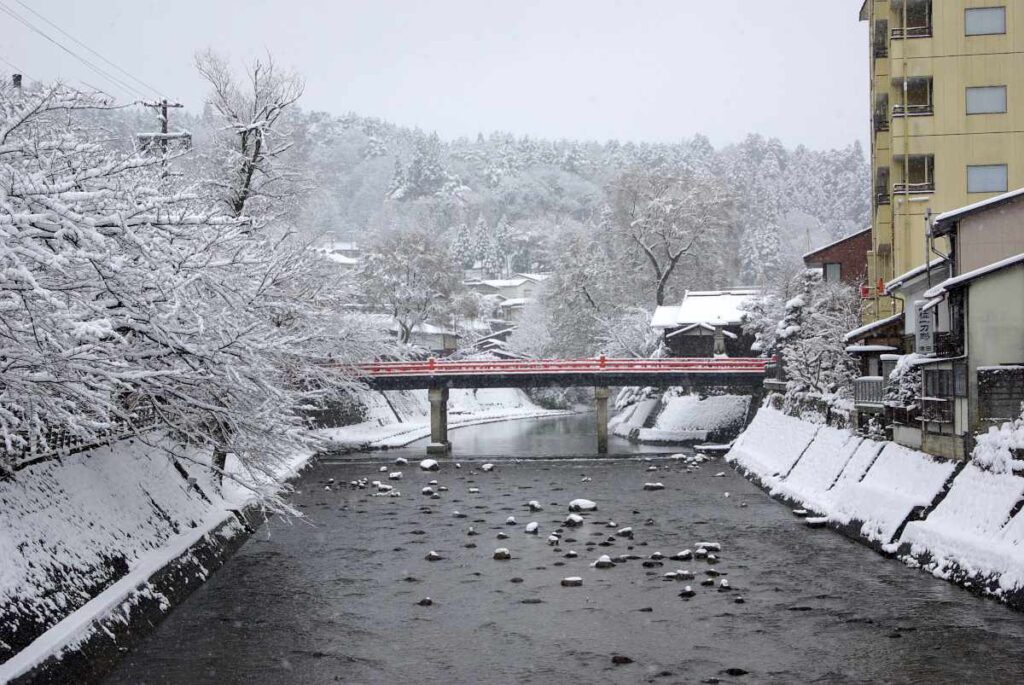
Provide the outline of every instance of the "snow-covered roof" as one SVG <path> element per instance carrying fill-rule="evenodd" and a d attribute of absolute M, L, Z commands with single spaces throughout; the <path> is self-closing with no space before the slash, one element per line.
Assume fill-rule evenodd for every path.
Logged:
<path fill-rule="evenodd" d="M 849 240 L 853 239 L 871 231 L 871 227 L 869 225 L 868 227 L 845 236 L 823 246 L 814 249 L 804 254 L 802 259 L 806 260 L 807 258 L 825 250 L 831 248 Z"/>
<path fill-rule="evenodd" d="M 499 305 L 500 307 L 509 308 L 519 307 L 523 306 L 532 301 L 531 298 L 508 298 L 501 301 Z"/>
<path fill-rule="evenodd" d="M 656 309 L 651 322 L 651 328 L 664 329 L 690 326 L 694 324 L 706 324 L 712 326 L 735 326 L 741 324 L 746 313 L 740 307 L 759 293 L 757 288 L 737 288 L 719 291 L 688 291 L 684 296 L 682 303 L 677 306 L 661 306 Z"/>
<path fill-rule="evenodd" d="M 879 345 L 850 345 L 845 348 L 846 353 L 872 353 L 893 352 L 897 350 L 897 348 L 893 346 Z"/>
<path fill-rule="evenodd" d="M 929 299 L 940 297 L 946 293 L 964 286 L 979 278 L 1012 266 L 1024 263 L 1024 252 L 948 279 L 925 292 L 924 296 Z"/>
<path fill-rule="evenodd" d="M 705 330 L 713 333 L 716 329 L 716 327 L 706 323 L 702 322 L 689 325 L 674 331 L 666 336 L 666 338 L 671 338 L 680 335 L 684 335 L 689 332 L 698 329 Z M 723 334 L 731 339 L 736 339 L 739 337 L 736 334 L 729 331 L 723 330 Z"/>
<path fill-rule="evenodd" d="M 848 342 L 854 340 L 864 337 L 868 333 L 876 329 L 884 327 L 902 320 L 905 315 L 901 312 L 865 325 L 850 331 L 844 337 L 844 341 Z"/>
<path fill-rule="evenodd" d="M 486 285 L 497 289 L 517 287 L 522 285 L 527 282 L 528 279 L 524 278 L 517 278 L 515 279 L 488 279 L 479 281 L 480 284 Z"/>
<path fill-rule="evenodd" d="M 359 259 L 345 256 L 340 254 L 329 252 L 321 253 L 325 258 L 332 262 L 344 265 L 355 265 L 359 264 Z"/>
<path fill-rule="evenodd" d="M 902 274 L 885 284 L 885 289 L 887 293 L 896 288 L 914 279 L 924 275 L 929 271 L 944 264 L 947 261 L 945 257 L 940 257 L 912 269 Z"/>
<path fill-rule="evenodd" d="M 421 323 L 413 326 L 412 331 L 414 334 L 439 335 L 445 335 L 461 337 L 457 332 L 443 327 L 428 323 Z M 392 321 L 388 328 L 391 331 L 398 331 L 399 327 L 397 323 Z"/>
<path fill-rule="evenodd" d="M 933 221 L 933 230 L 937 232 L 943 231 L 957 221 L 968 215 L 1010 202 L 1024 195 L 1024 188 L 1019 188 L 963 207 L 939 214 Z"/>
<path fill-rule="evenodd" d="M 532 281 L 538 282 L 542 282 L 550 277 L 550 274 L 528 273 L 518 273 L 515 275 Z"/>

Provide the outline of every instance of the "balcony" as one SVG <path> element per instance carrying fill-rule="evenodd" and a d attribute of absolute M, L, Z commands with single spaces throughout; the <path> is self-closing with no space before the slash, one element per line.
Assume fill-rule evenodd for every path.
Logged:
<path fill-rule="evenodd" d="M 930 116 L 934 114 L 934 109 L 933 104 L 929 103 L 923 104 L 895 105 L 892 112 L 894 117 L 913 116 Z"/>
<path fill-rule="evenodd" d="M 884 379 L 880 376 L 866 376 L 854 379 L 854 398 L 855 406 L 860 407 L 870 407 L 881 408 L 884 401 Z"/>
<path fill-rule="evenodd" d="M 892 39 L 899 39 L 928 38 L 932 37 L 932 26 L 905 27 L 896 27 L 891 30 L 891 35 Z"/>
<path fill-rule="evenodd" d="M 887 192 L 883 191 L 876 194 L 876 205 L 887 205 L 891 204 L 891 195 Z"/>
<path fill-rule="evenodd" d="M 886 132 L 890 130 L 890 125 L 888 117 L 884 115 L 876 115 L 874 118 L 874 132 Z"/>
<path fill-rule="evenodd" d="M 942 423 L 953 423 L 954 406 L 952 399 L 926 397 L 920 399 L 921 410 L 920 415 L 922 420 L 929 422 Z"/>
<path fill-rule="evenodd" d="M 893 185 L 893 194 L 925 194 L 934 193 L 935 189 L 935 185 L 934 181 L 924 181 L 917 183 L 897 183 Z"/>

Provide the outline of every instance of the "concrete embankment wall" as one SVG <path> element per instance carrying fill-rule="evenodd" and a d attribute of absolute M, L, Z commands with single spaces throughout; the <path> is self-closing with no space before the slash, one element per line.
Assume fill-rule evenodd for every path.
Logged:
<path fill-rule="evenodd" d="M 159 445 L 145 445 L 135 439 L 27 467 L 0 486 L 0 683 L 87 683 L 97 681 L 119 657 L 123 649 L 143 637 L 171 607 L 183 600 L 228 558 L 261 520 L 250 491 L 229 481 L 218 490 L 201 458 L 172 461 Z M 298 454 L 289 464 L 281 464 L 282 476 L 289 475 L 310 457 Z"/>
<path fill-rule="evenodd" d="M 609 422 L 612 433 L 636 442 L 660 444 L 675 444 L 699 441 L 723 441 L 735 436 L 743 427 L 751 400 L 749 396 L 728 394 L 704 396 L 667 391 L 632 403 L 622 408 Z"/>
<path fill-rule="evenodd" d="M 770 407 L 763 407 L 727 455 L 727 460 L 777 498 L 821 516 L 829 526 L 884 553 L 979 593 L 995 596 L 1020 609 L 1024 604 L 1024 478 L 1010 474 L 990 473 L 971 463 L 946 461 L 890 442 L 879 442 L 857 436 L 848 431 L 795 418 Z"/>

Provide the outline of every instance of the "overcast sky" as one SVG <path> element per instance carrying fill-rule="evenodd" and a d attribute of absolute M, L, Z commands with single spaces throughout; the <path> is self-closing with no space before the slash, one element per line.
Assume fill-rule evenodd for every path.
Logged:
<path fill-rule="evenodd" d="M 137 78 L 197 111 L 205 93 L 191 62 L 195 51 L 212 46 L 239 64 L 265 51 L 303 75 L 307 83 L 302 107 L 341 114 L 351 111 L 436 131 L 447 138 L 497 130 L 553 138 L 672 141 L 703 132 L 718 146 L 755 132 L 818 148 L 842 146 L 868 137 L 866 27 L 857 21 L 860 0 L 177 0 L 21 0 L 29 7 Z M 139 97 L 104 78 L 6 13 L 10 9 L 64 45 L 124 80 L 129 80 L 14 0 L 0 0 L 0 61 L 0 71 L 15 65 L 31 79 L 84 82 L 128 101 Z"/>

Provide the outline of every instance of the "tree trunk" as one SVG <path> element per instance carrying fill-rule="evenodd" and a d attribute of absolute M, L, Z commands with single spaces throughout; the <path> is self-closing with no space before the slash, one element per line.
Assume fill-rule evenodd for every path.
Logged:
<path fill-rule="evenodd" d="M 220 448 L 214 448 L 212 459 L 212 465 L 216 482 L 219 486 L 222 482 L 223 478 L 223 472 L 226 466 L 226 451 Z"/>

